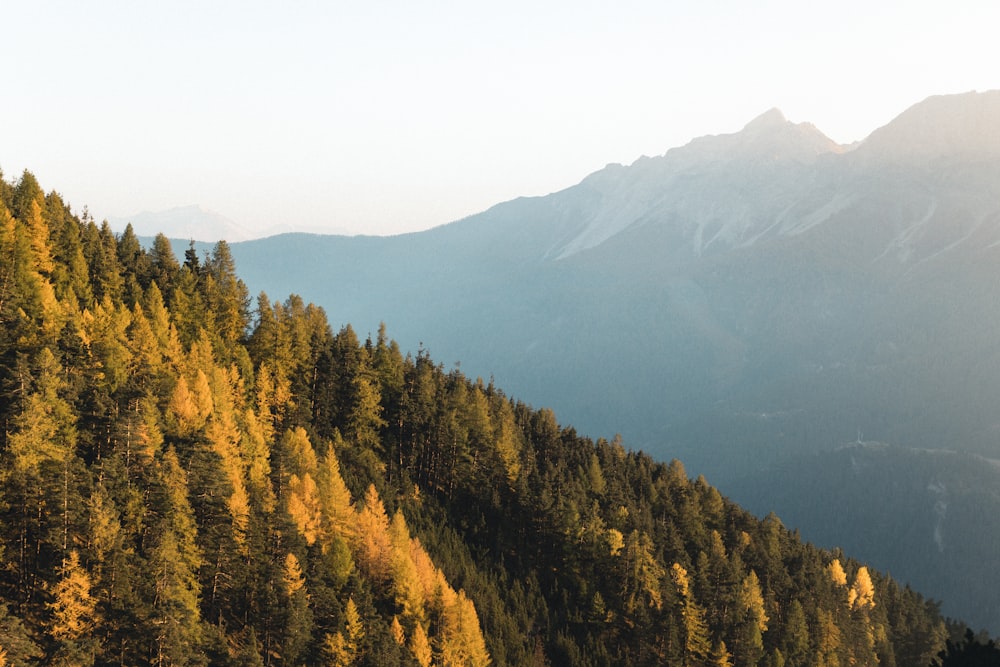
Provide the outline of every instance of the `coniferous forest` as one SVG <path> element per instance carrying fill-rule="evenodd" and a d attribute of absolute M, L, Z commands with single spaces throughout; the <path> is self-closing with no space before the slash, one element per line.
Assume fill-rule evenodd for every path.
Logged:
<path fill-rule="evenodd" d="M 762 521 L 730 502 L 702 478 L 690 480 L 680 462 L 659 463 L 615 440 L 591 440 L 560 424 L 553 412 L 525 405 L 492 384 L 435 363 L 426 351 L 404 355 L 382 328 L 374 337 L 332 330 L 323 311 L 293 295 L 283 299 L 248 295 L 224 241 L 203 257 L 192 249 L 178 258 L 162 235 L 146 249 L 130 229 L 119 235 L 69 206 L 27 172 L 0 185 L 0 665 L 790 665 L 928 665 L 965 628 L 944 622 L 935 603 L 847 555 L 806 545 L 773 514 Z"/>

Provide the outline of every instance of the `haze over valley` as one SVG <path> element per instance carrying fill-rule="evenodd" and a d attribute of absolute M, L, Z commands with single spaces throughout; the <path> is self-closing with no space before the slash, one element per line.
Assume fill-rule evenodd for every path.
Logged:
<path fill-rule="evenodd" d="M 526 667 L 880 665 L 949 667 L 974 653 L 1000 664 L 1000 571 L 995 565 L 1000 543 L 1000 162 L 999 3 L 803 2 L 445 3 L 134 3 L 45 0 L 5 5 L 1 47 L 6 59 L 0 128 L 0 665 Z"/>
<path fill-rule="evenodd" d="M 659 156 L 607 167 L 550 196 L 519 198 L 432 230 L 388 237 L 286 234 L 228 244 L 145 237 L 78 215 L 28 171 L 0 189 L 0 423 L 0 519 L 11 528 L 0 539 L 0 660 L 20 664 L 325 664 L 398 665 L 927 664 L 941 651 L 994 653 L 965 624 L 995 632 L 1000 622 L 993 559 L 1000 534 L 1000 470 L 995 415 L 1000 376 L 993 342 L 1000 316 L 993 289 L 1000 236 L 1000 91 L 928 97 L 856 145 L 844 146 L 771 108 L 734 133 L 704 136 Z M 208 236 L 240 233 L 240 225 L 194 205 L 137 217 L 137 223 Z"/>
<path fill-rule="evenodd" d="M 350 323 L 361 336 L 374 335 L 382 321 L 404 350 L 426 349 L 447 365 L 459 362 L 464 373 L 489 378 L 535 406 L 549 406 L 582 434 L 609 438 L 621 432 L 625 443 L 663 460 L 675 457 L 762 515 L 773 510 L 823 545 L 856 545 L 862 555 L 945 601 L 945 611 L 1000 628 L 1000 611 L 992 594 L 975 583 L 996 576 L 987 571 L 994 540 L 976 541 L 977 518 L 954 512 L 940 518 L 929 508 L 904 539 L 881 539 L 891 504 L 873 501 L 834 522 L 827 514 L 854 511 L 831 490 L 830 502 L 804 502 L 780 471 L 829 465 L 828 456 L 868 459 L 866 443 L 890 444 L 869 462 L 887 479 L 897 479 L 911 507 L 934 507 L 941 493 L 957 498 L 971 492 L 985 509 L 998 503 L 992 465 L 971 488 L 950 470 L 970 457 L 999 458 L 995 398 L 1000 395 L 1000 367 L 993 342 L 1000 320 L 995 291 L 1000 222 L 1000 92 L 937 96 L 917 103 L 857 145 L 840 146 L 811 124 L 788 122 L 778 110 L 767 111 L 736 133 L 702 137 L 663 155 L 606 167 L 559 193 L 504 202 L 480 214 L 424 232 L 385 238 L 285 235 L 231 246 L 251 292 L 296 293 L 323 306 L 334 322 Z M 918 449 L 956 452 L 928 468 L 904 463 Z M 852 494 L 859 477 L 842 480 L 841 493 Z M 962 607 L 946 594 L 961 589 Z M 892 492 L 897 482 L 865 493 Z"/>

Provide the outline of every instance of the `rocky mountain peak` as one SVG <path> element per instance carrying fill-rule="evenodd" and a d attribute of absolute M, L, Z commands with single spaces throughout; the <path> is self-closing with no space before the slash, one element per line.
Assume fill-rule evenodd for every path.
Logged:
<path fill-rule="evenodd" d="M 752 120 L 744 127 L 744 131 L 765 131 L 769 129 L 777 128 L 785 125 L 789 122 L 786 118 L 781 110 L 776 107 L 774 107 L 756 117 Z"/>
<path fill-rule="evenodd" d="M 668 156 L 672 154 L 686 160 L 715 162 L 722 163 L 734 160 L 754 162 L 775 162 L 790 161 L 810 163 L 822 154 L 843 152 L 844 148 L 826 136 L 811 123 L 794 123 L 788 120 L 778 108 L 772 108 L 753 119 L 739 132 L 729 134 L 705 136 L 694 140 L 684 147 L 668 152 Z"/>

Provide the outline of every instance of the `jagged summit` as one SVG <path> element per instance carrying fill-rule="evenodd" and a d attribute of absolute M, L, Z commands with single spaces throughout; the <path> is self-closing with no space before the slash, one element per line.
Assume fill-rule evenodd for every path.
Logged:
<path fill-rule="evenodd" d="M 578 211 L 567 224 L 560 226 L 560 234 L 546 254 L 549 258 L 562 259 L 601 244 L 638 222 L 679 218 L 701 230 L 704 223 L 715 230 L 704 237 L 698 232 L 684 244 L 699 254 L 708 245 L 729 245 L 748 242 L 757 235 L 752 229 L 761 221 L 746 213 L 751 208 L 745 195 L 733 195 L 739 188 L 721 193 L 712 190 L 720 179 L 738 184 L 751 171 L 770 165 L 786 172 L 780 179 L 795 178 L 798 165 L 810 165 L 823 155 L 840 153 L 846 150 L 809 123 L 792 123 L 775 107 L 752 119 L 742 130 L 734 133 L 704 136 L 655 158 L 641 158 L 629 166 L 611 165 L 589 176 L 579 185 L 557 194 L 562 211 Z M 751 198 L 768 198 L 763 192 L 776 186 L 772 183 L 760 183 Z M 701 180 L 707 174 L 716 174 L 706 181 Z"/>
<path fill-rule="evenodd" d="M 811 164 L 819 155 L 844 152 L 845 148 L 836 143 L 810 123 L 794 123 L 788 120 L 778 108 L 773 108 L 752 119 L 740 132 L 700 137 L 683 147 L 668 151 L 667 156 L 687 161 L 728 162 L 733 160 L 756 162 L 771 162 L 792 161 Z"/>
<path fill-rule="evenodd" d="M 752 120 L 744 127 L 744 131 L 761 129 L 781 126 L 789 122 L 781 110 L 776 107 L 772 107 Z"/>

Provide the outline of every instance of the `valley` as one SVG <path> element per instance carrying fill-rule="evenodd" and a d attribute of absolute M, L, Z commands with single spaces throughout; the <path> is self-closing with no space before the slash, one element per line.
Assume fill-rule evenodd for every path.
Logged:
<path fill-rule="evenodd" d="M 1000 149 L 997 145 L 1000 93 L 988 92 L 932 98 L 916 105 L 856 146 L 837 146 L 812 125 L 790 123 L 773 109 L 735 134 L 706 137 L 628 166 L 610 165 L 562 192 L 502 203 L 478 215 L 424 232 L 386 238 L 285 235 L 232 245 L 251 291 L 294 291 L 323 306 L 333 321 L 373 333 L 383 320 L 405 350 L 425 349 L 471 376 L 492 378 L 534 405 L 552 407 L 580 432 L 601 438 L 620 433 L 626 443 L 661 459 L 675 457 L 762 513 L 792 514 L 800 501 L 746 494 L 748 476 L 766 480 L 789 457 L 832 451 L 859 438 L 911 448 L 942 449 L 998 458 L 996 399 L 1000 394 L 1000 361 L 994 341 L 1000 318 L 995 291 L 1000 249 Z M 872 552 L 882 566 L 943 595 L 947 585 Z M 808 521 L 798 528 L 832 547 L 853 536 L 814 534 Z M 1000 617 L 982 615 L 975 622 L 1000 629 Z M 909 545 L 916 551 L 934 546 L 924 538 Z M 969 580 L 994 576 L 979 570 Z"/>

